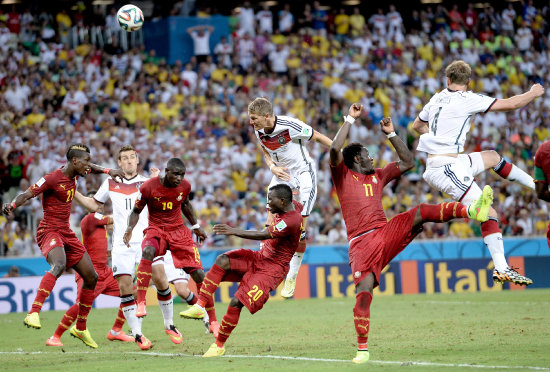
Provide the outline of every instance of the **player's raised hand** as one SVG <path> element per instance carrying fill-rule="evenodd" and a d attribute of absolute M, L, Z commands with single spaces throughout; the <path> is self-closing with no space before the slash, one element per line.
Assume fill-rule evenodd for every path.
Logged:
<path fill-rule="evenodd" d="M 287 173 L 288 169 L 289 168 L 283 167 L 274 166 L 270 168 L 273 174 L 278 178 L 284 181 L 290 181 L 290 175 Z"/>
<path fill-rule="evenodd" d="M 122 182 L 124 176 L 124 172 L 120 169 L 110 169 L 108 173 L 115 182 Z"/>
<path fill-rule="evenodd" d="M 385 134 L 388 134 L 394 132 L 394 126 L 391 117 L 385 117 L 387 118 L 383 118 L 380 122 L 380 126 L 382 130 Z"/>
<path fill-rule="evenodd" d="M 543 86 L 541 84 L 537 83 L 538 84 L 534 84 L 529 91 L 535 95 L 535 97 L 539 97 L 543 95 L 545 90 Z"/>
<path fill-rule="evenodd" d="M 12 204 L 8 203 L 4 203 L 2 207 L 2 212 L 4 215 L 8 215 L 12 212 L 14 208 L 13 208 Z"/>
<path fill-rule="evenodd" d="M 126 229 L 126 230 L 123 236 L 123 240 L 124 244 L 128 247 L 130 247 L 130 245 L 129 243 L 131 239 L 132 235 L 132 230 L 134 229 Z"/>
<path fill-rule="evenodd" d="M 160 169 L 155 167 L 151 167 L 150 170 L 150 178 L 153 178 L 159 176 L 160 172 Z"/>
<path fill-rule="evenodd" d="M 197 238 L 197 242 L 202 245 L 202 244 L 208 236 L 207 235 L 205 231 L 200 227 L 192 230 L 194 234 L 195 234 Z"/>
<path fill-rule="evenodd" d="M 349 111 L 349 115 L 356 119 L 361 115 L 363 109 L 363 105 L 359 103 L 354 103 L 350 106 Z"/>
<path fill-rule="evenodd" d="M 214 225 L 213 230 L 214 233 L 220 235 L 232 235 L 234 229 L 231 227 L 225 224 L 216 224 L 218 225 Z"/>

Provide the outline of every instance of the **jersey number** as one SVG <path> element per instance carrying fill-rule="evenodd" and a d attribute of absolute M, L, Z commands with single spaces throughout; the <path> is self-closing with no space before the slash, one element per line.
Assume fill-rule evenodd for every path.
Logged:
<path fill-rule="evenodd" d="M 166 209 L 170 210 L 174 207 L 173 206 L 172 202 L 162 202 L 163 208 L 163 210 L 168 210 Z"/>
<path fill-rule="evenodd" d="M 263 294 L 263 290 L 259 290 L 258 286 L 257 285 L 253 285 L 252 289 L 246 294 L 254 301 L 257 301 Z"/>
<path fill-rule="evenodd" d="M 438 119 L 441 111 L 443 107 L 439 107 L 439 109 L 437 113 L 434 118 L 434 120 L 431 127 L 431 130 L 435 136 L 437 129 Z"/>
<path fill-rule="evenodd" d="M 131 198 L 126 198 L 125 201 L 125 205 L 127 210 L 133 209 L 132 208 L 132 202 Z"/>
<path fill-rule="evenodd" d="M 66 202 L 70 202 L 72 201 L 74 197 L 75 189 L 69 189 L 71 190 L 67 190 L 67 198 Z"/>
<path fill-rule="evenodd" d="M 367 197 L 372 196 L 373 196 L 373 192 L 372 185 L 370 184 L 363 184 L 365 188 L 365 192 Z"/>

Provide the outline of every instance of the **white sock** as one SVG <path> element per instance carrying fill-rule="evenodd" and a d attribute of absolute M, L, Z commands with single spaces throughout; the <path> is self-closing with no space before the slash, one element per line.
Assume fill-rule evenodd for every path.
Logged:
<path fill-rule="evenodd" d="M 493 260 L 494 265 L 496 270 L 500 271 L 504 271 L 508 266 L 504 253 L 503 240 L 502 235 L 499 231 L 499 233 L 495 233 L 485 236 L 483 239 L 489 250 Z"/>
<path fill-rule="evenodd" d="M 158 295 L 166 296 L 170 295 L 170 299 L 165 301 L 158 300 L 158 302 L 162 312 L 164 320 L 164 325 L 165 329 L 169 329 L 172 324 L 173 326 L 173 299 L 171 294 L 170 287 L 165 290 L 161 291 L 157 290 Z"/>
<path fill-rule="evenodd" d="M 123 308 L 123 313 L 126 320 L 131 329 L 133 336 L 140 335 L 142 334 L 141 325 L 141 318 L 136 317 L 136 310 L 137 306 L 135 304 Z"/>
<path fill-rule="evenodd" d="M 524 171 L 515 165 L 512 164 L 512 168 L 509 175 L 508 175 L 507 179 L 511 181 L 519 184 L 523 186 L 532 190 L 535 190 L 535 186 L 533 178 L 528 174 Z"/>
<path fill-rule="evenodd" d="M 294 281 L 297 277 L 298 273 L 304 254 L 305 253 L 295 253 L 289 264 L 289 271 L 287 275 L 287 278 L 294 279 Z"/>
<path fill-rule="evenodd" d="M 115 336 L 116 336 L 120 334 L 120 331 L 115 331 L 112 329 L 111 328 L 110 333 Z"/>
<path fill-rule="evenodd" d="M 193 292 L 191 290 L 190 293 L 188 296 L 189 297 L 184 298 L 185 302 L 186 301 L 189 305 L 195 296 Z"/>

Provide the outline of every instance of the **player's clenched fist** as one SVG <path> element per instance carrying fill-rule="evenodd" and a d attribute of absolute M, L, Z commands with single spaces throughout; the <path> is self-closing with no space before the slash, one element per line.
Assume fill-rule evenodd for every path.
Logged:
<path fill-rule="evenodd" d="M 391 117 L 385 117 L 387 118 L 383 118 L 380 122 L 380 124 L 382 131 L 386 134 L 390 134 L 388 133 L 394 132 L 394 128 L 393 123 Z"/>
<path fill-rule="evenodd" d="M 349 115 L 356 119 L 361 115 L 363 107 L 360 103 L 353 103 L 350 107 L 349 111 Z"/>
<path fill-rule="evenodd" d="M 545 90 L 544 91 L 544 87 L 540 84 L 536 83 L 538 84 L 535 84 L 531 87 L 530 92 L 531 92 L 536 96 L 534 97 L 539 97 L 543 95 Z"/>

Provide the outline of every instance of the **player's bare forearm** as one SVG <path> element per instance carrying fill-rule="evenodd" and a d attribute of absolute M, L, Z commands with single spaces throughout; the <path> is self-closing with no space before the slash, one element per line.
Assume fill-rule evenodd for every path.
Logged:
<path fill-rule="evenodd" d="M 115 169 L 107 168 L 100 166 L 96 164 L 91 163 L 89 164 L 91 171 L 91 173 L 95 174 L 99 174 L 104 173 L 108 174 L 117 182 L 122 181 L 122 180 L 124 176 L 124 172 L 120 169 Z"/>
<path fill-rule="evenodd" d="M 413 123 L 413 128 L 417 133 L 421 135 L 429 132 L 428 123 L 423 121 L 418 118 L 420 117 L 416 117 L 415 121 Z"/>
<path fill-rule="evenodd" d="M 34 195 L 28 190 L 16 196 L 16 198 L 10 203 L 5 203 L 2 207 L 2 212 L 6 215 L 7 215 L 15 209 L 20 206 L 24 204 L 30 199 L 34 197 Z"/>
<path fill-rule="evenodd" d="M 139 220 L 139 216 L 142 210 L 135 207 L 134 207 L 128 218 L 128 223 L 126 231 L 127 230 L 133 230 Z"/>
<path fill-rule="evenodd" d="M 260 147 L 264 155 L 264 159 L 266 163 L 267 166 L 271 169 L 272 166 L 275 166 L 275 164 L 273 160 L 272 160 L 270 155 L 264 147 L 260 145 Z"/>
<path fill-rule="evenodd" d="M 535 186 L 537 197 L 541 200 L 548 202 L 550 202 L 550 195 L 549 184 L 545 182 L 537 182 L 536 181 Z"/>
<path fill-rule="evenodd" d="M 263 240 L 272 238 L 267 228 L 261 231 L 253 230 L 246 230 L 236 229 L 224 224 L 218 224 L 213 227 L 213 233 L 220 235 L 232 235 L 246 239 L 253 240 Z"/>
<path fill-rule="evenodd" d="M 312 138 L 312 140 L 321 144 L 328 148 L 332 145 L 332 140 L 326 136 L 316 131 L 314 131 Z"/>
<path fill-rule="evenodd" d="M 346 121 L 340 128 L 333 140 L 330 149 L 329 153 L 330 159 L 330 164 L 335 166 L 339 164 L 343 160 L 343 156 L 341 151 L 348 137 L 350 129 L 352 124 Z"/>
<path fill-rule="evenodd" d="M 399 165 L 400 171 L 403 173 L 413 168 L 414 166 L 414 157 L 411 151 L 407 147 L 407 145 L 403 142 L 399 136 L 395 136 L 389 139 L 396 152 L 400 160 Z"/>
<path fill-rule="evenodd" d="M 539 84 L 534 84 L 529 91 L 522 94 L 518 95 L 505 99 L 497 99 L 488 111 L 509 111 L 521 108 L 525 106 L 537 98 L 544 94 L 544 88 Z"/>
<path fill-rule="evenodd" d="M 87 210 L 90 212 L 97 212 L 101 210 L 102 204 L 98 202 L 94 199 L 90 197 L 87 197 L 83 195 L 78 191 L 77 192 L 76 190 L 74 199 L 82 206 Z"/>
<path fill-rule="evenodd" d="M 181 204 L 181 210 L 184 215 L 191 224 L 194 225 L 197 223 L 196 216 L 192 205 L 188 198 Z"/>

